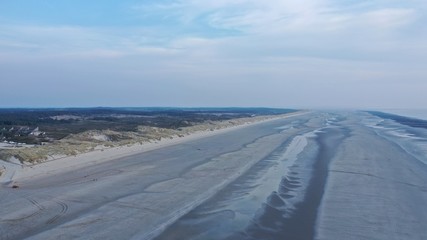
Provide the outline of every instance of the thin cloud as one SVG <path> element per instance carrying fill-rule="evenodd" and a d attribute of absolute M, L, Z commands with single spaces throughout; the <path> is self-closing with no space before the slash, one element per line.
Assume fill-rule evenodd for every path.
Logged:
<path fill-rule="evenodd" d="M 340 4 L 336 1 L 329 1 L 325 0 L 321 1 L 307 0 L 300 1 L 284 0 L 274 0 L 262 1 L 250 0 L 230 1 L 226 0 L 218 1 L 198 1 L 190 0 L 188 1 L 173 1 L 168 3 L 141 5 L 133 8 L 140 10 L 142 15 L 147 14 L 151 14 L 157 17 L 172 18 L 178 22 L 185 24 L 197 24 L 202 22 L 214 28 L 219 28 L 237 30 L 246 33 L 283 32 L 291 31 L 306 32 L 312 31 L 337 30 L 353 26 L 357 23 L 369 29 L 374 27 L 397 28 L 411 23 L 416 20 L 416 10 L 409 8 L 379 8 L 371 2 L 362 1 L 355 4 L 346 5 Z"/>
<path fill-rule="evenodd" d="M 281 0 L 258 1 L 254 0 L 244 0 L 232 1 L 228 0 L 212 1 L 181 0 L 179 1 L 157 2 L 132 6 L 132 10 L 138 12 L 143 17 L 147 15 L 152 17 L 153 24 L 143 23 L 144 27 L 127 26 L 112 28 L 107 28 L 84 26 L 24 25 L 0 26 L 0 42 L 9 43 L 13 42 L 15 46 L 7 51 L 28 51 L 28 47 L 32 47 L 34 52 L 58 54 L 63 53 L 89 52 L 95 50 L 101 52 L 112 52 L 124 54 L 152 53 L 167 54 L 175 52 L 179 49 L 196 49 L 200 52 L 215 52 L 227 54 L 228 49 L 235 47 L 236 41 L 242 42 L 240 50 L 244 57 L 249 48 L 256 48 L 255 54 L 262 56 L 274 51 L 288 56 L 297 54 L 294 49 L 299 49 L 300 56 L 306 56 L 310 50 L 318 58 L 318 53 L 338 43 L 343 48 L 358 48 L 363 51 L 384 41 L 384 36 L 378 35 L 383 31 L 395 31 L 396 35 L 386 42 L 397 42 L 401 39 L 411 41 L 405 33 L 399 34 L 399 31 L 411 26 L 417 21 L 419 13 L 411 8 L 381 8 L 363 1 L 353 5 L 344 5 L 334 1 L 324 0 L 320 1 L 308 0 L 301 1 Z M 156 24 L 157 18 L 169 18 L 168 23 Z M 214 29 L 232 30 L 234 33 L 220 32 Z M 198 40 L 194 46 L 183 43 Z M 362 36 L 370 42 L 357 38 Z M 245 42 L 258 41 L 252 45 Z M 172 30 L 183 28 L 178 32 Z"/>
<path fill-rule="evenodd" d="M 425 86 L 427 52 L 426 5 L 423 1 L 388 1 L 382 0 L 349 2 L 334 0 L 265 0 L 220 0 L 216 1 L 180 0 L 176 1 L 149 1 L 145 4 L 128 5 L 128 15 L 121 17 L 133 23 L 110 26 L 67 22 L 66 26 L 51 21 L 34 23 L 23 16 L 21 21 L 4 21 L 0 26 L 0 71 L 3 81 L 12 80 L 27 87 L 37 78 L 41 86 L 53 86 L 57 83 L 57 89 L 64 89 L 60 81 L 69 81 L 83 86 L 89 81 L 97 89 L 101 80 L 112 84 L 104 89 L 113 93 L 119 84 L 122 92 L 130 91 L 141 97 L 141 102 L 157 100 L 155 90 L 164 91 L 165 104 L 184 104 L 176 101 L 186 89 L 190 89 L 185 102 L 197 101 L 206 95 L 205 106 L 232 103 L 235 97 L 242 103 L 257 105 L 261 98 L 263 105 L 277 105 L 280 98 L 284 105 L 291 103 L 295 106 L 333 105 L 338 100 L 342 106 L 357 106 L 358 93 L 365 91 L 369 92 L 358 99 L 367 106 L 381 94 L 391 99 L 403 81 L 409 85 L 404 88 L 409 93 Z M 321 103 L 310 96 L 319 95 L 319 88 L 325 101 Z M 70 84 L 70 90 L 80 91 Z M 210 86 L 217 91 L 212 91 L 205 87 Z M 380 88 L 387 85 L 390 91 Z M 253 98 L 260 91 L 260 97 Z M 416 99 L 426 99 L 424 95 Z M 408 100 L 405 104 L 415 104 Z M 381 104 L 388 104 L 384 99 Z"/>
<path fill-rule="evenodd" d="M 365 25 L 383 29 L 394 29 L 403 27 L 408 25 L 412 23 L 416 20 L 416 11 L 413 9 L 384 8 L 386 9 L 382 9 L 368 12 L 361 15 L 360 18 Z"/>

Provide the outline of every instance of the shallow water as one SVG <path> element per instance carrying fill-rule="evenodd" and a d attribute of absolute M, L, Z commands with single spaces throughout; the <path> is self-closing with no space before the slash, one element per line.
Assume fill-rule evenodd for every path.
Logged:
<path fill-rule="evenodd" d="M 395 120 L 392 115 L 387 119 L 382 118 L 377 116 L 368 115 L 364 120 L 364 124 L 369 127 L 373 128 L 377 134 L 397 144 L 414 157 L 425 164 L 427 164 L 427 128 L 421 127 L 411 127 L 411 125 L 417 124 L 421 121 L 427 123 L 427 121 L 414 119 L 412 123 L 410 119 L 406 119 L 402 122 L 398 116 Z"/>
<path fill-rule="evenodd" d="M 194 240 L 225 239 L 312 239 L 314 235 L 314 228 L 316 216 L 316 210 L 320 202 L 326 178 L 328 160 L 333 152 L 328 152 L 326 144 L 336 146 L 342 137 L 342 131 L 330 127 L 322 131 L 316 130 L 297 136 L 285 142 L 268 156 L 257 163 L 246 173 L 241 176 L 235 181 L 220 191 L 215 196 L 193 210 L 173 224 L 156 239 L 190 239 Z M 332 117 L 324 126 L 334 125 L 338 120 Z"/>

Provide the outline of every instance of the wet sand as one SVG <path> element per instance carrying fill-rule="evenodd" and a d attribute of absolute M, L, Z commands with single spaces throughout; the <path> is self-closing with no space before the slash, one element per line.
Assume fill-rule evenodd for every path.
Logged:
<path fill-rule="evenodd" d="M 210 239 L 268 239 L 272 240 L 291 239 L 426 239 L 427 232 L 424 226 L 427 221 L 427 209 L 424 204 L 427 196 L 427 169 L 422 156 L 415 158 L 416 152 L 415 145 L 401 138 L 404 126 L 399 130 L 398 138 L 381 136 L 377 129 L 362 123 L 368 118 L 376 118 L 363 113 L 345 113 L 333 117 L 324 116 L 327 124 L 313 125 L 319 127 L 317 131 L 313 131 L 302 151 L 298 151 L 295 159 L 288 157 L 281 159 L 270 156 L 262 160 L 249 171 L 210 199 L 196 208 L 180 219 L 159 236 L 156 240 L 179 239 L 205 240 Z M 289 141 L 284 143 L 285 148 L 281 151 L 287 152 L 297 148 Z M 418 132 L 416 138 L 418 143 L 425 132 Z M 398 144 L 404 144 L 406 151 Z"/>
<path fill-rule="evenodd" d="M 213 198 L 196 208 L 167 229 L 157 240 L 180 239 L 206 240 L 211 239 L 313 239 L 315 234 L 315 224 L 317 216 L 317 210 L 321 202 L 328 173 L 328 166 L 337 146 L 348 136 L 348 130 L 341 127 L 325 127 L 324 122 L 326 115 L 321 118 L 310 120 L 311 126 L 293 130 L 296 135 L 265 158 L 261 160 L 246 173 L 241 176 L 234 182 L 216 194 Z M 293 132 L 288 130 L 284 132 Z"/>
<path fill-rule="evenodd" d="M 427 140 L 423 129 L 419 130 L 382 120 L 366 113 L 315 113 L 262 123 L 137 154 L 78 168 L 20 180 L 21 187 L 17 189 L 2 186 L 0 205 L 0 239 L 212 239 L 427 239 L 427 231 L 424 226 L 427 221 L 427 171 L 425 155 L 421 154 Z"/>
<path fill-rule="evenodd" d="M 360 124 L 362 118 L 354 116 L 344 122 L 351 129 L 351 136 L 343 142 L 342 146 L 338 148 L 329 170 L 328 182 L 319 212 L 316 239 L 427 239 L 427 208 L 425 204 L 427 200 L 427 166 L 423 163 L 424 159 L 418 159 L 409 151 L 404 150 L 398 143 L 406 139 L 396 138 L 386 138 L 376 133 L 374 129 L 366 128 Z"/>
<path fill-rule="evenodd" d="M 293 121 L 304 122 L 311 116 L 274 120 L 225 132 L 146 152 L 82 167 L 75 166 L 69 171 L 52 172 L 35 176 L 15 179 L 20 185 L 19 190 L 2 186 L 1 191 L 2 199 L 0 203 L 0 233 L 2 239 L 39 239 L 80 238 L 128 239 L 134 237 L 138 239 L 149 238 L 158 234 L 167 226 L 214 194 L 225 185 L 232 181 L 259 160 L 266 156 L 278 145 L 285 141 L 288 136 L 281 134 L 280 127 L 290 125 Z"/>

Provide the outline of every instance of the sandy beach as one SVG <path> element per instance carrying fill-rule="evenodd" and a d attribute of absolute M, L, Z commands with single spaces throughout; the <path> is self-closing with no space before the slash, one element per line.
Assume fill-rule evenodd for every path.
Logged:
<path fill-rule="evenodd" d="M 124 238 L 149 239 L 162 231 L 177 219 L 213 195 L 220 189 L 232 181 L 288 138 L 290 134 L 281 134 L 281 127 L 286 126 L 297 116 L 287 118 L 280 118 L 211 133 L 201 133 L 186 139 L 171 140 L 160 148 L 154 143 L 150 149 L 119 158 L 100 160 L 95 164 L 81 165 L 74 165 L 70 168 L 61 166 L 65 159 L 44 163 L 17 173 L 13 180 L 20 186 L 17 190 L 4 185 L 1 190 L 3 198 L 0 213 L 2 217 L 0 228 L 3 239 L 16 239 L 25 238 L 36 239 L 79 238 L 83 239 L 99 237 L 110 239 Z M 91 157 L 91 154 L 105 154 L 105 152 L 90 153 L 83 157 Z M 309 113 L 297 117 L 308 118 Z M 127 232 L 119 231 L 126 226 Z M 118 226 L 117 219 L 121 219 Z"/>
<path fill-rule="evenodd" d="M 425 155 L 419 154 L 424 145 L 420 144 L 427 130 L 409 127 L 365 113 L 312 112 L 211 132 L 204 132 L 184 138 L 172 139 L 159 143 L 93 152 L 71 158 L 66 158 L 20 169 L 13 177 L 13 182 L 6 182 L 1 186 L 0 217 L 0 239 L 155 239 L 159 240 L 188 239 L 196 240 L 223 239 L 372 239 L 426 239 L 427 233 L 424 226 L 427 221 L 427 212 L 424 204 L 427 200 Z M 20 188 L 10 188 L 15 182 Z"/>
<path fill-rule="evenodd" d="M 12 158 L 6 161 L 0 159 L 0 168 L 3 174 L 0 177 L 0 182 L 7 186 L 15 185 L 19 185 L 19 179 L 32 178 L 48 174 L 56 174 L 65 171 L 70 171 L 74 169 L 101 163 L 107 161 L 116 159 L 141 153 L 176 144 L 180 144 L 189 141 L 195 140 L 206 137 L 227 132 L 247 126 L 273 120 L 306 114 L 306 112 L 300 112 L 277 116 L 270 116 L 251 119 L 235 120 L 236 124 L 222 125 L 220 128 L 212 130 L 199 127 L 202 130 L 192 130 L 191 132 L 181 136 L 174 135 L 170 137 L 150 142 L 139 143 L 123 146 L 106 148 L 102 147 L 96 150 L 85 153 L 81 153 L 74 156 L 53 156 L 48 160 L 35 164 L 27 162 L 22 163 L 17 159 Z"/>

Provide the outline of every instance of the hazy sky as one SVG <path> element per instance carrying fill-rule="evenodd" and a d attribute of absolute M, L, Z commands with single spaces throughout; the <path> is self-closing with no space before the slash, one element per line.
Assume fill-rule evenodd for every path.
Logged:
<path fill-rule="evenodd" d="M 423 0 L 237 0 L 124 0 L 118 1 L 90 0 L 0 0 L 0 107 L 129 106 L 256 106 L 317 108 L 321 107 L 356 108 L 427 108 L 427 1 Z"/>

